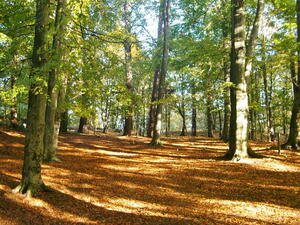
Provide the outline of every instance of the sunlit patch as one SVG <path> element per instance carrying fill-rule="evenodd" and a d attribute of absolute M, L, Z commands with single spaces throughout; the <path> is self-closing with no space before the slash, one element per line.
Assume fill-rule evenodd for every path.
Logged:
<path fill-rule="evenodd" d="M 7 191 L 11 190 L 10 189 L 8 186 L 0 184 L 0 190 Z"/>
<path fill-rule="evenodd" d="M 263 169 L 271 171 L 288 172 L 300 172 L 300 168 L 296 166 L 277 160 L 271 159 L 260 160 L 258 161 L 254 159 L 246 159 L 242 161 L 244 162 L 243 163 L 251 164 L 250 165 L 257 168 L 258 169 Z"/>
<path fill-rule="evenodd" d="M 290 224 L 300 224 L 299 210 L 277 205 L 269 204 L 258 202 L 252 202 L 234 201 L 218 199 L 200 199 L 197 201 L 201 204 L 202 203 L 208 203 L 214 206 L 207 210 L 214 211 L 219 213 L 223 213 L 227 215 L 242 216 L 247 218 L 256 219 L 264 221 L 271 223 L 281 224 L 285 224 L 288 219 Z"/>
<path fill-rule="evenodd" d="M 143 186 L 134 184 L 135 183 L 120 181 L 116 181 L 114 185 L 122 186 L 122 187 L 134 189 L 141 189 L 145 188 Z"/>

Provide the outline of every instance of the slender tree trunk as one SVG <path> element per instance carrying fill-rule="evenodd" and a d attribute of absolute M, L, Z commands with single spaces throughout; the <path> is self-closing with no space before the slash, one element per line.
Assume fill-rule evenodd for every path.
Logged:
<path fill-rule="evenodd" d="M 253 53 L 256 46 L 257 38 L 260 25 L 264 10 L 265 0 L 257 0 L 257 4 L 256 15 L 253 24 L 249 40 L 246 47 L 246 58 L 245 71 L 245 75 L 246 79 L 249 79 L 251 74 L 253 61 Z"/>
<path fill-rule="evenodd" d="M 265 103 L 266 109 L 267 127 L 267 137 L 268 141 L 273 141 L 274 139 L 274 131 L 272 118 L 271 101 L 270 97 L 271 93 L 268 92 L 269 87 L 267 79 L 267 72 L 266 57 L 266 53 L 265 44 L 263 40 L 262 49 L 262 64 L 263 62 L 262 69 L 263 81 L 264 85 Z"/>
<path fill-rule="evenodd" d="M 245 76 L 248 83 L 252 80 L 251 77 L 252 68 L 253 60 L 253 53 L 256 46 L 256 45 L 258 34 L 259 29 L 263 14 L 264 10 L 265 2 L 265 0 L 257 0 L 257 6 L 255 19 L 254 19 L 252 28 L 249 39 L 247 43 L 246 50 L 246 55 L 245 72 Z M 254 130 L 254 125 L 253 121 L 250 121 L 250 126 L 251 130 L 249 134 L 254 134 L 253 128 Z M 250 108 L 250 118 L 254 118 L 252 114 L 253 113 L 254 115 L 254 108 Z M 250 139 L 254 139 L 255 138 L 251 135 L 250 135 Z M 252 101 L 251 97 L 250 100 Z M 251 87 L 251 86 L 252 85 L 248 86 Z M 251 93 L 251 92 L 252 91 L 248 92 Z M 256 81 L 255 79 L 254 82 Z"/>
<path fill-rule="evenodd" d="M 181 105 L 180 114 L 182 118 L 182 129 L 180 135 L 181 136 L 186 136 L 187 129 L 186 126 L 186 120 L 185 105 L 183 102 Z"/>
<path fill-rule="evenodd" d="M 166 123 L 165 128 L 165 136 L 168 137 L 169 135 L 169 128 L 168 130 L 169 126 L 168 128 L 169 114 L 169 106 L 170 105 L 166 104 L 165 109 L 165 125 Z"/>
<path fill-rule="evenodd" d="M 67 4 L 66 0 L 57 0 L 56 14 L 55 23 L 55 34 L 53 38 L 52 51 L 52 63 L 54 63 L 56 68 L 52 68 L 49 74 L 48 85 L 48 96 L 49 100 L 47 101 L 45 119 L 45 123 L 46 127 L 44 137 L 44 161 L 48 162 L 55 161 L 60 161 L 56 156 L 57 149 L 58 135 L 59 128 L 60 124 L 60 119 L 58 122 L 58 111 L 57 113 L 59 91 L 57 85 L 58 76 L 61 75 L 60 66 L 63 54 L 61 49 L 62 49 L 63 36 L 65 32 L 65 23 L 64 14 L 66 10 L 66 6 Z M 64 95 L 60 94 L 60 98 L 64 97 Z M 61 103 L 64 99 L 60 99 Z M 63 86 L 62 89 L 66 89 Z"/>
<path fill-rule="evenodd" d="M 190 135 L 194 136 L 197 136 L 197 115 L 196 100 L 194 94 L 195 96 L 195 92 L 193 88 L 192 87 L 193 92 L 192 90 L 192 96 L 193 94 L 192 99 L 192 134 Z"/>
<path fill-rule="evenodd" d="M 221 111 L 219 109 L 218 112 L 216 113 L 218 113 L 219 127 L 219 136 L 221 139 L 222 135 L 222 124 L 223 124 Z"/>
<path fill-rule="evenodd" d="M 159 79 L 161 71 L 161 64 L 160 59 L 161 61 L 161 54 L 160 50 L 162 42 L 163 24 L 163 11 L 161 7 L 162 7 L 162 0 L 160 0 L 159 20 L 158 22 L 157 41 L 157 45 L 154 60 L 153 58 L 154 64 L 154 68 L 153 86 L 152 90 L 151 101 L 149 111 L 149 115 L 147 131 L 147 137 L 152 137 L 153 135 L 154 126 L 157 108 L 157 104 L 156 102 L 158 98 Z"/>
<path fill-rule="evenodd" d="M 21 183 L 12 191 L 22 193 L 29 197 L 30 197 L 40 191 L 45 189 L 41 174 L 41 165 L 43 157 L 43 142 L 45 123 L 46 94 L 47 92 L 46 88 L 43 84 L 48 76 L 48 71 L 44 69 L 48 61 L 48 38 L 47 40 L 50 6 L 50 0 L 36 0 L 36 15 L 35 32 L 32 61 L 32 69 L 31 76 L 32 80 L 41 80 L 44 82 L 37 83 L 37 82 L 30 84 L 27 120 L 27 130 L 25 140 L 24 157 Z"/>
<path fill-rule="evenodd" d="M 222 136 L 221 138 L 224 142 L 228 142 L 229 137 L 230 113 L 231 110 L 230 105 L 230 88 L 228 87 L 226 87 L 223 94 L 224 94 L 224 121 L 223 125 Z M 227 65 L 224 62 L 224 78 L 225 82 L 230 82 L 230 75 L 227 69 Z"/>
<path fill-rule="evenodd" d="M 161 145 L 160 137 L 161 127 L 161 119 L 162 109 L 163 103 L 160 101 L 164 98 L 165 92 L 165 81 L 167 73 L 168 60 L 169 50 L 169 31 L 170 17 L 169 19 L 170 13 L 170 0 L 161 0 L 161 6 L 160 8 L 162 12 L 163 30 L 163 46 L 162 50 L 163 50 L 162 54 L 159 80 L 157 100 L 158 100 L 155 116 L 154 122 L 153 135 L 151 142 L 151 146 L 156 146 Z"/>
<path fill-rule="evenodd" d="M 211 96 L 209 93 L 207 97 L 206 111 L 207 127 L 207 133 L 208 137 L 213 137 L 213 126 L 212 109 L 212 101 Z"/>
<path fill-rule="evenodd" d="M 15 97 L 13 100 L 13 104 L 10 108 L 10 125 L 13 129 L 17 129 L 18 128 L 17 113 L 17 102 Z M 12 91 L 15 87 L 15 85 L 17 78 L 15 74 L 13 74 L 12 76 L 11 74 L 10 81 L 11 89 Z M 16 63 L 15 60 L 16 61 L 14 58 L 14 64 Z M 14 57 L 15 59 L 15 56 Z"/>
<path fill-rule="evenodd" d="M 230 87 L 226 86 L 223 93 L 224 101 L 224 112 L 223 119 L 224 117 L 223 124 L 222 134 L 221 138 L 224 142 L 228 142 L 229 138 L 230 112 Z M 226 49 L 230 48 L 230 43 L 227 39 L 229 34 L 229 30 L 227 24 L 227 20 L 224 16 L 223 19 L 222 29 L 223 37 L 223 45 L 224 49 Z M 225 84 L 230 82 L 230 76 L 229 65 L 227 58 L 227 57 L 223 59 L 223 64 L 224 80 Z M 226 0 L 222 3 L 225 4 Z"/>

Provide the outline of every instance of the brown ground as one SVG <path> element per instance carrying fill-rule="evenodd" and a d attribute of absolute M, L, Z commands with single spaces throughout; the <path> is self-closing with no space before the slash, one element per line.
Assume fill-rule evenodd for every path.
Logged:
<path fill-rule="evenodd" d="M 23 135 L 7 130 L 0 130 L 0 224 L 37 225 L 51 224 L 55 225 L 62 224 L 68 225 L 75 224 L 209 224 L 300 224 L 300 154 L 289 151 L 282 151 L 280 155 L 274 150 L 259 150 L 268 158 L 251 160 L 236 163 L 223 161 L 215 161 L 213 157 L 222 156 L 226 150 L 227 146 L 217 139 L 200 137 L 195 138 L 185 137 L 165 139 L 165 147 L 153 149 L 146 146 L 150 139 L 135 137 L 130 138 L 113 135 L 67 135 L 60 137 L 59 157 L 63 162 L 59 163 L 45 164 L 43 168 L 43 177 L 46 184 L 53 189 L 53 192 L 42 193 L 30 201 L 9 192 L 14 187 L 19 183 L 22 164 Z M 257 150 L 267 148 L 266 143 L 251 143 Z"/>

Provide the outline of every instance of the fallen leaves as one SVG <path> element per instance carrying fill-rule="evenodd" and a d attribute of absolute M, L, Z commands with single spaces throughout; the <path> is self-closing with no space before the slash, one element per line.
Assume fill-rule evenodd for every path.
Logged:
<path fill-rule="evenodd" d="M 148 147 L 149 139 L 141 137 L 122 137 L 115 135 L 68 135 L 60 137 L 58 157 L 64 162 L 43 165 L 43 180 L 54 191 L 40 194 L 31 202 L 25 202 L 15 195 L 8 193 L 9 189 L 17 185 L 20 178 L 23 157 L 22 146 L 24 138 L 22 134 L 4 130 L 0 134 L 0 224 L 107 224 L 240 224 L 300 224 L 300 164 L 300 154 L 289 151 L 282 151 L 279 156 L 276 151 L 266 150 L 270 146 L 266 143 L 251 143 L 253 147 L 269 158 L 262 159 L 252 159 L 237 163 L 213 160 L 215 157 L 222 156 L 227 148 L 226 144 L 215 138 L 196 137 L 164 138 L 164 146 L 158 148 L 152 148 Z"/>

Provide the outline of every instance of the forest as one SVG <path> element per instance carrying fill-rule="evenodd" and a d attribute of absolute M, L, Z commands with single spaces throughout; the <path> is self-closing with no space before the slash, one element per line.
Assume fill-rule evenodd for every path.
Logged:
<path fill-rule="evenodd" d="M 300 0 L 25 0 L 0 0 L 0 225 L 47 224 L 181 224 L 300 224 Z"/>

